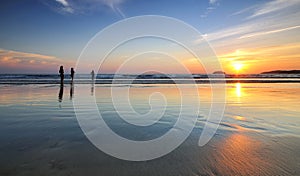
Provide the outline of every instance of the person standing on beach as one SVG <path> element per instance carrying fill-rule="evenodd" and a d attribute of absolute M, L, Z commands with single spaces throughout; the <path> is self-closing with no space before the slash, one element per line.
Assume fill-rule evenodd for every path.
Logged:
<path fill-rule="evenodd" d="M 59 72 L 61 80 L 61 85 L 63 85 L 64 77 L 64 71 L 63 66 L 60 66 Z"/>
<path fill-rule="evenodd" d="M 91 73 L 92 81 L 94 81 L 95 75 L 94 71 L 93 69 Z"/>
<path fill-rule="evenodd" d="M 71 79 L 73 83 L 73 81 L 75 72 L 73 68 L 71 68 Z"/>

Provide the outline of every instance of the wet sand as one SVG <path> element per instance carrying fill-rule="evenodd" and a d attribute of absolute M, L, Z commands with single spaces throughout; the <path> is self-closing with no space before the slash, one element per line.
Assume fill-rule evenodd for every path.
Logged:
<path fill-rule="evenodd" d="M 299 175 L 300 171 L 299 166 L 300 160 L 299 149 L 300 145 L 299 138 L 293 137 L 288 137 L 268 138 L 251 134 L 246 134 L 234 133 L 227 136 L 219 135 L 203 147 L 196 146 L 198 139 L 189 139 L 173 152 L 161 158 L 149 161 L 141 162 L 132 162 L 120 160 L 109 156 L 101 152 L 86 140 L 84 136 L 68 141 L 69 137 L 65 135 L 65 139 L 49 139 L 39 143 L 27 141 L 25 146 L 15 149 L 1 149 L 2 156 L 1 163 L 1 175 Z M 9 144 L 14 148 L 19 144 Z"/>
<path fill-rule="evenodd" d="M 1 112 L 0 125 L 0 175 L 118 175 L 300 175 L 300 146 L 298 98 L 299 86 L 276 85 L 272 87 L 258 87 L 251 85 L 228 85 L 227 105 L 224 118 L 217 132 L 210 142 L 201 148 L 197 144 L 205 122 L 206 110 L 201 113 L 196 126 L 186 141 L 175 150 L 167 155 L 151 161 L 137 162 L 125 161 L 114 158 L 100 151 L 92 145 L 82 132 L 75 117 L 72 102 L 72 97 L 80 96 L 80 91 L 91 91 L 90 86 L 75 86 L 71 97 L 70 85 L 65 85 L 61 103 L 59 100 L 59 85 L 21 85 L 17 86 L 3 85 L 0 89 L 1 93 L 1 99 L 0 108 Z M 153 92 L 152 88 L 139 88 L 131 90 L 135 92 Z M 204 102 L 203 107 L 207 107 L 205 103 L 209 97 L 206 88 L 202 89 Z M 105 86 L 95 87 L 95 92 L 105 92 Z M 100 95 L 99 104 L 103 103 L 107 94 Z M 103 110 L 109 112 L 110 107 L 104 105 Z M 271 102 L 269 98 L 275 95 L 277 99 Z M 108 118 L 112 118 L 114 114 L 106 113 Z M 133 135 L 133 131 L 129 131 L 128 135 Z M 118 124 L 114 124 L 117 130 Z M 170 90 L 165 90 L 171 94 Z M 145 110 L 141 107 L 140 111 Z"/>

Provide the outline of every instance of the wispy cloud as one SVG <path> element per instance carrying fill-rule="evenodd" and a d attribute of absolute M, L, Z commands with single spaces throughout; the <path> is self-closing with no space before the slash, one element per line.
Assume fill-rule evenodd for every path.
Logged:
<path fill-rule="evenodd" d="M 252 63 L 256 64 L 258 60 L 262 65 L 261 61 L 268 62 L 273 62 L 282 61 L 284 60 L 289 62 L 290 63 L 277 62 L 283 65 L 286 64 L 290 64 L 290 66 L 298 67 L 297 66 L 299 65 L 294 63 L 300 63 L 297 58 L 299 58 L 300 55 L 298 51 L 299 51 L 300 47 L 300 43 L 299 42 L 297 43 L 292 43 L 288 44 L 271 46 L 261 47 L 253 47 L 249 48 L 237 49 L 221 55 L 219 57 L 222 61 L 227 62 L 231 62 L 240 61 L 244 63 Z"/>
<path fill-rule="evenodd" d="M 260 32 L 252 33 L 239 37 L 239 39 L 242 39 L 254 37 L 265 35 L 276 33 L 277 33 L 281 32 L 295 29 L 300 28 L 300 26 L 298 25 L 296 26 L 295 26 L 279 29 L 273 30 Z"/>
<path fill-rule="evenodd" d="M 285 69 L 295 69 L 300 65 L 299 56 L 299 45 L 300 36 L 298 35 L 300 28 L 300 22 L 299 18 L 300 14 L 300 0 L 294 0 L 288 1 L 282 0 L 276 0 L 269 2 L 255 5 L 239 11 L 230 16 L 244 14 L 248 15 L 239 24 L 211 32 L 206 34 L 196 41 L 196 43 L 201 43 L 205 39 L 210 42 L 211 45 L 215 50 L 225 67 L 225 71 L 232 71 L 231 62 L 239 61 L 249 65 L 252 73 L 258 73 L 267 68 L 272 69 L 276 69 L 280 68 Z M 268 68 L 272 66 L 274 68 Z"/>
<path fill-rule="evenodd" d="M 110 7 L 113 11 L 119 15 L 124 18 L 126 18 L 126 16 L 120 8 L 120 6 L 119 8 L 120 4 L 124 2 L 124 0 L 103 0 L 104 4 L 105 4 Z"/>
<path fill-rule="evenodd" d="M 118 15 L 122 17 L 122 18 L 126 18 L 126 17 L 125 13 L 121 10 L 121 4 L 125 3 L 126 0 L 55 0 L 56 4 L 50 3 L 48 2 L 50 1 L 44 1 L 45 3 L 53 9 L 60 13 L 67 13 L 71 14 L 75 13 L 77 14 L 84 13 L 88 13 L 92 11 L 100 11 L 106 9 L 104 8 L 108 8 L 110 9 Z"/>
<path fill-rule="evenodd" d="M 256 5 L 253 6 L 236 13 L 238 14 L 242 13 L 252 11 L 252 12 L 248 18 L 238 25 L 233 26 L 217 31 L 211 32 L 206 35 L 206 39 L 212 42 L 219 40 L 227 40 L 231 41 L 237 39 L 244 39 L 257 36 L 255 37 L 271 34 L 282 32 L 299 28 L 300 22 L 299 18 L 300 14 L 299 7 L 300 9 L 300 1 L 291 0 L 290 2 L 285 1 L 287 4 L 280 6 L 283 2 L 282 0 L 277 0 L 275 1 L 269 2 L 261 5 L 260 7 Z M 274 11 L 279 13 L 273 14 Z M 273 7 L 276 5 L 280 7 Z"/>
<path fill-rule="evenodd" d="M 218 0 L 209 0 L 209 5 L 206 9 L 204 13 L 201 15 L 199 16 L 202 18 L 206 18 L 212 11 L 216 9 L 219 4 L 218 2 L 217 4 Z"/>
<path fill-rule="evenodd" d="M 60 3 L 64 6 L 69 6 L 68 2 L 65 0 L 55 0 Z"/>
<path fill-rule="evenodd" d="M 248 12 L 252 12 L 253 14 L 253 10 L 257 9 L 259 6 L 260 5 L 255 5 L 248 7 L 233 13 L 234 14 L 229 15 L 232 16 L 243 14 Z"/>
<path fill-rule="evenodd" d="M 69 13 L 73 13 L 74 11 L 74 10 L 70 5 L 67 0 L 54 0 L 57 2 L 62 5 L 62 7 L 58 7 L 63 11 Z"/>
<path fill-rule="evenodd" d="M 255 10 L 254 13 L 248 18 L 252 18 L 268 14 L 280 11 L 289 7 L 291 7 L 295 5 L 299 4 L 299 0 L 275 0 L 264 4 L 260 7 Z"/>
<path fill-rule="evenodd" d="M 124 18 L 126 18 L 125 14 L 124 14 L 120 8 L 120 5 L 126 1 L 124 0 L 97 0 L 98 2 L 103 4 L 109 7 L 117 14 Z"/>
<path fill-rule="evenodd" d="M 218 1 L 216 0 L 209 0 L 210 5 L 211 4 L 214 4 Z"/>
<path fill-rule="evenodd" d="M 256 4 L 246 8 L 238 11 L 230 15 L 231 16 L 238 15 L 246 13 L 250 13 L 251 15 L 246 18 L 249 19 L 266 15 L 273 14 L 279 11 L 281 11 L 288 8 L 299 5 L 299 1 L 297 0 L 274 0 L 263 4 Z"/>
<path fill-rule="evenodd" d="M 1 72 L 8 70 L 10 71 L 8 72 L 14 72 L 18 73 L 23 71 L 32 73 L 37 71 L 46 72 L 52 72 L 56 70 L 59 65 L 64 65 L 69 66 L 73 64 L 73 62 L 68 61 L 52 56 L 44 55 L 40 54 L 23 52 L 15 51 L 10 50 L 0 49 L 0 63 Z"/>

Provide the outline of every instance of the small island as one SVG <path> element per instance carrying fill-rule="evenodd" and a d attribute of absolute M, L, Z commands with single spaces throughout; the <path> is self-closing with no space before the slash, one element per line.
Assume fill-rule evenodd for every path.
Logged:
<path fill-rule="evenodd" d="M 300 74 L 300 70 L 274 70 L 272 71 L 263 72 L 260 74 Z"/>
<path fill-rule="evenodd" d="M 216 71 L 212 73 L 215 74 L 224 74 L 225 76 L 226 73 L 222 71 Z"/>

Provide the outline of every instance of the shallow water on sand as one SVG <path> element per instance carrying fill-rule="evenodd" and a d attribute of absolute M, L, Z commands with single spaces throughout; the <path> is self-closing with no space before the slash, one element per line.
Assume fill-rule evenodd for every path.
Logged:
<path fill-rule="evenodd" d="M 72 85 L 66 84 L 63 88 L 58 85 L 49 84 L 43 85 L 32 84 L 26 85 L 0 85 L 0 175 L 138 175 L 300 175 L 300 156 L 299 152 L 300 146 L 300 83 L 272 83 L 267 84 L 249 83 L 227 84 L 226 93 L 226 106 L 223 118 L 215 135 L 209 143 L 202 147 L 197 146 L 199 138 L 208 116 L 212 93 L 209 85 L 204 84 L 198 85 L 198 92 L 200 96 L 200 110 L 196 125 L 187 140 L 175 150 L 167 155 L 154 160 L 142 162 L 133 162 L 116 159 L 100 151 L 90 143 L 81 130 L 76 119 L 72 102 L 75 98 L 84 99 L 83 92 L 88 92 L 90 96 L 95 96 L 100 110 L 103 117 L 113 130 L 118 134 L 129 139 L 140 140 L 147 140 L 156 138 L 164 134 L 171 129 L 177 119 L 180 106 L 180 93 L 175 85 L 135 85 L 130 87 L 130 102 L 136 112 L 143 114 L 148 112 L 152 108 L 149 104 L 149 96 L 154 92 L 161 92 L 168 101 L 164 116 L 154 125 L 145 128 L 127 125 L 128 123 L 119 119 L 111 100 L 109 85 Z M 125 85 L 115 85 L 122 93 L 122 88 L 129 88 Z M 128 114 L 132 113 L 125 109 L 122 113 Z M 185 89 L 190 89 L 190 85 L 186 85 Z M 130 119 L 137 121 L 142 119 Z"/>

